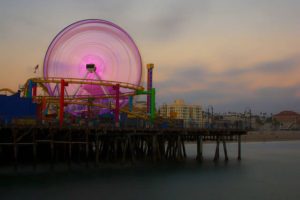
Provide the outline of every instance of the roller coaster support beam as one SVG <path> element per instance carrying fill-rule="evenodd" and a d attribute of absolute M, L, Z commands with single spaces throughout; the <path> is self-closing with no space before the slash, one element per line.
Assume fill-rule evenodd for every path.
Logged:
<path fill-rule="evenodd" d="M 150 108 L 151 108 L 150 112 L 151 122 L 154 123 L 155 117 L 155 103 L 156 105 L 155 99 L 156 93 L 155 88 L 151 88 L 151 102 L 150 106 L 151 104 Z"/>
<path fill-rule="evenodd" d="M 113 86 L 113 88 L 116 92 L 115 105 L 114 116 L 115 114 L 114 119 L 115 117 L 115 123 L 116 127 L 119 127 L 119 119 L 120 105 L 120 101 L 119 103 L 120 97 L 120 84 L 115 84 L 117 85 Z"/>
<path fill-rule="evenodd" d="M 129 111 L 132 112 L 133 110 L 133 96 L 129 96 Z"/>
<path fill-rule="evenodd" d="M 33 84 L 32 80 L 29 80 L 28 85 L 26 96 L 26 97 L 31 98 L 32 98 L 32 94 Z"/>
<path fill-rule="evenodd" d="M 32 83 L 32 96 L 34 99 L 37 95 L 37 84 L 36 83 Z"/>
<path fill-rule="evenodd" d="M 41 106 L 41 118 L 40 118 L 42 122 L 44 118 L 43 116 L 46 115 L 46 105 L 47 107 L 46 103 L 47 105 L 46 98 L 47 97 L 43 97 L 42 99 Z"/>
<path fill-rule="evenodd" d="M 64 79 L 61 79 L 60 97 L 60 110 L 59 117 L 60 127 L 64 126 L 63 125 L 64 115 L 64 98 L 65 86 L 69 86 L 68 85 L 67 81 L 66 83 Z"/>
<path fill-rule="evenodd" d="M 155 97 L 156 93 L 155 88 L 153 88 L 149 91 L 147 91 L 137 90 L 136 93 L 138 95 L 150 95 L 151 102 L 150 107 L 151 107 L 150 111 L 149 115 L 150 113 L 150 118 L 152 123 L 154 122 L 155 118 L 155 106 L 156 102 L 155 101 Z"/>
<path fill-rule="evenodd" d="M 152 90 L 153 80 L 153 72 L 154 64 L 150 63 L 151 64 L 147 64 L 147 91 L 151 91 Z M 147 113 L 150 113 L 151 111 L 151 95 L 149 94 L 147 94 Z"/>

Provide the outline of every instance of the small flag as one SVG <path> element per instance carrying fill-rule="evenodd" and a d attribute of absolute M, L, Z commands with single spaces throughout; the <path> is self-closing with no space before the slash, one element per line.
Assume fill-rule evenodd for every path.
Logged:
<path fill-rule="evenodd" d="M 38 69 L 39 65 L 36 65 L 34 69 L 34 73 L 36 73 Z"/>

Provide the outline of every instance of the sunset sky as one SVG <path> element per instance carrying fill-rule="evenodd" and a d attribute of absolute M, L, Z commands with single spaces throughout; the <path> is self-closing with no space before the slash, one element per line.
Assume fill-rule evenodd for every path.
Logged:
<path fill-rule="evenodd" d="M 132 36 L 140 50 L 144 65 L 150 62 L 155 63 L 154 76 L 154 85 L 157 89 L 157 104 L 170 103 L 177 98 L 183 98 L 187 103 L 198 104 L 205 106 L 213 105 L 216 112 L 237 111 L 243 112 L 247 108 L 252 108 L 253 112 L 271 112 L 275 113 L 286 109 L 300 112 L 300 0 L 294 0 L 157 0 L 112 0 L 108 1 L 96 0 L 53 0 L 49 1 L 35 0 L 0 0 L 0 88 L 10 88 L 17 90 L 18 86 L 34 75 L 32 70 L 38 63 L 41 67 L 48 46 L 57 33 L 66 26 L 74 22 L 85 19 L 102 19 L 110 21 L 122 27 Z"/>

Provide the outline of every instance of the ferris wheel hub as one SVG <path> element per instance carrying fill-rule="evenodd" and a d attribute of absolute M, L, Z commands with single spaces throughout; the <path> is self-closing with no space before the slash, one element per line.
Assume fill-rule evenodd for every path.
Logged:
<path fill-rule="evenodd" d="M 92 73 L 96 71 L 96 68 L 95 64 L 86 64 L 86 68 L 88 72 Z"/>

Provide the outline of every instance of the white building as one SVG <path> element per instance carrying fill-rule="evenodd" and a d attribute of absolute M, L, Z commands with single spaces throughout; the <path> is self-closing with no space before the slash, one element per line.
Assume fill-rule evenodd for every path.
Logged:
<path fill-rule="evenodd" d="M 182 119 L 184 122 L 184 127 L 202 127 L 203 119 L 202 107 L 199 105 L 189 105 L 185 104 L 184 100 L 178 99 L 180 100 L 175 100 L 173 104 L 163 104 L 159 109 L 159 115 L 164 118 L 178 119 Z"/>

